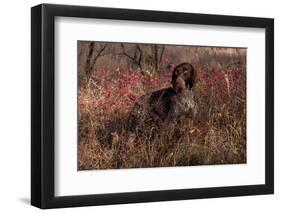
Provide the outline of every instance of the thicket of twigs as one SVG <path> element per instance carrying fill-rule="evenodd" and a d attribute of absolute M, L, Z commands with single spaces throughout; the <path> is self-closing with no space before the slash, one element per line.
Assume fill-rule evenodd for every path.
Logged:
<path fill-rule="evenodd" d="M 79 135 L 78 148 L 78 170 L 100 169 L 133 168 L 202 165 L 246 163 L 246 49 L 178 46 L 87 42 L 78 42 L 79 73 L 78 116 Z M 198 80 L 195 87 L 196 101 L 199 107 L 198 115 L 187 126 L 183 126 L 178 129 L 176 134 L 149 126 L 145 127 L 144 134 L 137 138 L 131 136 L 128 127 L 129 112 L 140 96 L 152 91 L 171 86 L 172 66 L 182 62 L 190 62 L 198 72 Z"/>

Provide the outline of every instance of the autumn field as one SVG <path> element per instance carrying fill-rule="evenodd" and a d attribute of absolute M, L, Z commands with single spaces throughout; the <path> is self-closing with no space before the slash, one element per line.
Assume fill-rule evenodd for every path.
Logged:
<path fill-rule="evenodd" d="M 78 41 L 78 77 L 79 81 L 78 92 L 78 170 L 105 169 L 136 168 L 203 165 L 234 164 L 246 163 L 246 48 L 222 48 L 166 45 L 109 43 Z M 163 88 L 171 87 L 171 78 L 174 66 L 183 62 L 191 63 L 197 72 L 196 83 L 194 87 L 194 98 L 198 108 L 197 115 L 184 125 L 177 127 L 176 131 L 165 131 L 159 127 L 152 125 L 145 126 L 141 134 L 133 135 L 129 125 L 130 113 L 135 104 L 141 96 Z"/>

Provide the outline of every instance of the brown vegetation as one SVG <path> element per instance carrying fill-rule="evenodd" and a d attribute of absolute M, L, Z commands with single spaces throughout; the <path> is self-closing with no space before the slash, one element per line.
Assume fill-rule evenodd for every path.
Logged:
<path fill-rule="evenodd" d="M 78 154 L 78 170 L 99 169 L 132 168 L 224 164 L 246 163 L 246 49 L 238 48 L 223 48 L 138 44 L 131 44 L 88 42 L 78 42 L 79 64 L 78 125 L 79 129 Z M 183 125 L 177 125 L 173 132 L 163 126 L 159 127 L 155 122 L 145 123 L 136 138 L 130 128 L 130 113 L 141 96 L 166 88 L 173 87 L 171 82 L 174 65 L 181 63 L 186 61 L 190 62 L 198 73 L 197 81 L 194 87 L 194 98 L 198 109 L 195 117 L 186 121 Z"/>

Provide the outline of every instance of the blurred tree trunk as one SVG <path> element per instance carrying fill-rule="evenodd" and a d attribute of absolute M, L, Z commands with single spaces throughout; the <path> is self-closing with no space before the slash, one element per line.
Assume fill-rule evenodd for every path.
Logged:
<path fill-rule="evenodd" d="M 154 45 L 151 45 L 153 59 L 153 63 L 154 71 L 157 72 L 159 71 L 160 64 L 162 60 L 162 58 L 164 54 L 165 49 L 165 45 L 161 46 L 156 44 L 152 44 Z"/>
<path fill-rule="evenodd" d="M 89 45 L 89 51 L 86 61 L 85 68 L 85 72 L 87 80 L 87 82 L 91 73 L 91 68 L 92 68 L 91 64 L 91 60 L 93 55 L 95 43 L 94 42 L 90 42 Z"/>
<path fill-rule="evenodd" d="M 140 49 L 140 45 L 136 44 L 133 49 L 134 50 L 128 51 L 125 44 L 122 43 L 120 44 L 122 51 L 121 53 L 117 53 L 117 55 L 122 55 L 126 57 L 130 60 L 132 61 L 132 63 L 140 68 L 140 70 L 142 70 L 142 66 L 143 52 L 141 48 Z"/>
<path fill-rule="evenodd" d="M 99 57 L 101 57 L 103 52 L 104 52 L 107 46 L 107 44 L 102 44 L 101 42 L 99 49 L 97 46 L 95 43 L 96 42 L 90 42 L 89 45 L 89 50 L 86 61 L 85 66 L 85 67 L 86 83 L 88 83 L 92 75 L 94 68 L 95 65 Z"/>
<path fill-rule="evenodd" d="M 152 46 L 153 52 L 154 58 L 153 56 L 154 60 L 154 68 L 157 73 L 158 69 L 159 62 L 158 55 L 158 46 L 155 44 Z"/>

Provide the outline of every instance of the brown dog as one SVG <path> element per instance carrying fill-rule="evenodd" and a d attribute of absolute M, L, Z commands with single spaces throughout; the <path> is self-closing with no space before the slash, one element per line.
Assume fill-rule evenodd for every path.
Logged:
<path fill-rule="evenodd" d="M 189 118 L 193 118 L 197 112 L 197 106 L 194 100 L 194 95 L 192 89 L 195 86 L 196 72 L 191 64 L 187 63 L 183 63 L 176 66 L 173 71 L 172 78 L 172 87 L 167 88 L 143 95 L 139 99 L 132 109 L 130 117 L 130 124 L 131 130 L 135 132 L 140 130 L 148 125 L 158 127 L 161 125 L 163 127 L 172 128 L 176 125 L 184 125 Z"/>

